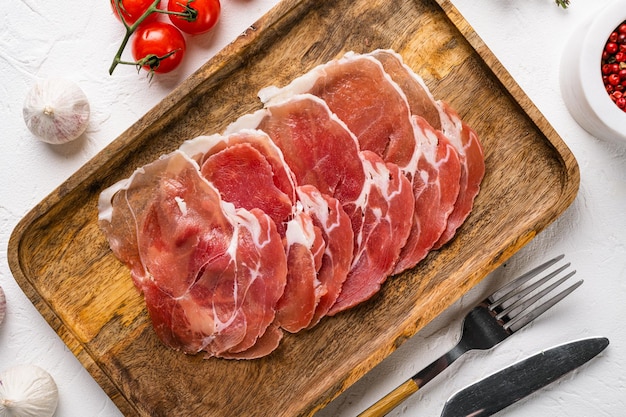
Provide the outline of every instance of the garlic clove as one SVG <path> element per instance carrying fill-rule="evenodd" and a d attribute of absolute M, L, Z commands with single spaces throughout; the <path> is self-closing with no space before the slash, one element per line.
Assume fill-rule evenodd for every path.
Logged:
<path fill-rule="evenodd" d="M 6 310 L 6 298 L 3 290 L 1 286 L 0 288 L 0 325 L 3 321 L 5 316 Z"/>
<path fill-rule="evenodd" d="M 87 129 L 90 113 L 90 108 L 88 100 L 85 94 L 76 83 L 62 78 L 49 78 L 35 83 L 26 96 L 23 107 L 23 116 L 26 124 L 30 131 L 42 141 L 53 144 L 62 144 L 76 139 Z"/>
<path fill-rule="evenodd" d="M 37 366 L 33 365 L 17 365 L 3 372 L 0 376 L 0 417 L 53 417 L 58 403 L 58 391 L 57 386 L 54 380 L 48 372 Z"/>

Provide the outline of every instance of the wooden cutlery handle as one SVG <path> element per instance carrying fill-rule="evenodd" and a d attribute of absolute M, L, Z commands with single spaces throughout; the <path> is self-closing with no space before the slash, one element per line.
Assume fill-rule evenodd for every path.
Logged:
<path fill-rule="evenodd" d="M 357 417 L 380 417 L 384 416 L 415 392 L 439 374 L 464 353 L 468 350 L 466 343 L 460 342 L 448 352 L 431 363 L 377 402 Z"/>
<path fill-rule="evenodd" d="M 407 398 L 418 390 L 419 386 L 413 379 L 409 379 L 388 394 L 358 416 L 359 417 L 380 417 L 384 416 L 392 410 Z"/>

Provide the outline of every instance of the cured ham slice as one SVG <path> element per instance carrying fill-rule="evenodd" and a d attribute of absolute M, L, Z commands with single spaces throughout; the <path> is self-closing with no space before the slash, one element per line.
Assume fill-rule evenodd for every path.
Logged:
<path fill-rule="evenodd" d="M 411 114 L 420 116 L 426 120 L 434 130 L 441 130 L 440 108 L 422 78 L 417 75 L 413 70 L 404 63 L 400 55 L 390 50 L 382 50 L 378 49 L 367 54 L 380 62 L 384 70 L 393 80 L 404 93 L 411 112 Z"/>
<path fill-rule="evenodd" d="M 338 298 L 327 314 L 332 315 L 371 297 L 391 273 L 410 231 L 414 200 L 409 181 L 395 164 L 386 163 L 373 152 L 361 152 L 355 137 L 329 109 L 324 101 L 312 95 L 297 95 L 279 103 L 274 103 L 255 113 L 243 117 L 227 128 L 227 133 L 246 128 L 260 129 L 267 133 L 282 151 L 299 184 L 315 186 L 320 192 L 336 198 L 350 218 L 354 235 L 353 257 L 351 267 Z"/>
<path fill-rule="evenodd" d="M 417 165 L 416 150 L 417 145 L 408 105 L 404 94 L 385 72 L 381 64 L 370 56 L 348 53 L 341 58 L 316 67 L 309 72 L 295 79 L 284 88 L 268 87 L 259 92 L 259 96 L 263 102 L 267 104 L 273 101 L 280 101 L 297 94 L 312 94 L 324 100 L 328 106 L 356 137 L 361 150 L 369 150 L 380 156 L 384 161 L 396 164 L 410 177 L 414 174 Z"/>
<path fill-rule="evenodd" d="M 350 270 L 353 254 L 353 247 L 354 235 L 350 219 L 337 199 L 321 193 L 318 189 L 311 185 L 301 185 L 297 190 L 300 202 L 322 232 L 326 246 L 323 254 L 322 265 L 318 273 L 321 289 L 321 295 L 313 316 L 308 326 L 310 328 L 319 322 L 329 311 L 337 299 Z"/>
<path fill-rule="evenodd" d="M 281 328 L 274 324 L 270 324 L 270 325 L 262 336 L 258 339 L 252 347 L 242 352 L 233 352 L 229 351 L 221 353 L 215 356 L 226 359 L 257 359 L 268 355 L 278 347 L 283 335 Z"/>
<path fill-rule="evenodd" d="M 256 357 L 257 353 L 246 354 L 268 331 L 275 315 L 274 308 L 285 287 L 287 264 L 284 248 L 274 222 L 259 209 L 239 209 L 221 200 L 218 191 L 200 174 L 198 165 L 182 152 L 176 151 L 136 170 L 131 177 L 114 185 L 102 193 L 99 202 L 99 223 L 115 255 L 131 268 L 135 284 L 144 295 L 147 308 L 157 335 L 166 346 L 188 353 L 206 351 L 208 356 L 236 355 L 240 357 Z"/>
<path fill-rule="evenodd" d="M 378 291 L 381 285 L 392 272 L 411 230 L 414 199 L 410 183 L 397 166 L 390 163 L 385 164 L 377 154 L 369 151 L 360 151 L 367 179 L 365 186 L 365 205 L 359 209 L 362 220 L 359 232 L 360 239 L 349 276 L 344 284 L 337 300 L 330 310 L 328 314 L 333 315 L 368 299 Z"/>
<path fill-rule="evenodd" d="M 217 188 L 223 198 L 239 207 L 250 209 L 259 208 L 274 219 L 280 232 L 284 236 L 286 224 L 293 212 L 296 199 L 295 189 L 296 185 L 294 176 L 284 160 L 280 151 L 264 132 L 248 130 L 225 136 L 217 134 L 208 136 L 201 136 L 184 142 L 179 149 L 196 160 L 201 167 L 202 174 Z"/>
<path fill-rule="evenodd" d="M 129 268 L 134 285 L 143 295 L 156 335 L 166 346 L 187 353 L 227 359 L 252 359 L 266 356 L 278 348 L 285 332 L 295 333 L 315 327 L 325 316 L 332 316 L 370 299 L 390 276 L 414 267 L 431 252 L 450 241 L 471 210 L 485 171 L 483 150 L 476 134 L 447 103 L 435 100 L 423 80 L 392 50 L 376 50 L 367 54 L 352 53 L 317 67 L 283 87 L 269 87 L 258 92 L 264 107 L 233 122 L 223 133 L 197 137 L 183 143 L 179 149 L 139 168 L 129 177 L 102 191 L 98 204 L 99 225 L 114 255 Z"/>
<path fill-rule="evenodd" d="M 424 119 L 418 116 L 414 120 L 419 143 L 419 150 L 420 154 L 416 176 L 413 182 L 413 189 L 415 197 L 415 207 L 411 234 L 402 250 L 400 258 L 394 269 L 394 273 L 398 274 L 413 267 L 428 255 L 449 225 L 449 217 L 454 211 L 460 188 L 461 167 L 458 154 L 441 132 L 436 130 Z"/>
<path fill-rule="evenodd" d="M 289 332 L 297 332 L 307 327 L 313 318 L 317 305 L 324 291 L 318 278 L 318 272 L 321 267 L 322 256 L 326 246 L 320 229 L 314 225 L 310 215 L 301 212 L 288 223 L 285 245 L 287 255 L 288 267 L 287 284 L 283 295 L 277 305 L 276 323 Z"/>
<path fill-rule="evenodd" d="M 321 230 L 313 221 L 312 217 L 297 203 L 295 180 L 291 171 L 284 160 L 281 152 L 265 133 L 257 130 L 243 130 L 226 136 L 218 135 L 198 137 L 183 144 L 180 149 L 201 162 L 201 173 L 220 193 L 222 199 L 234 204 L 236 208 L 260 209 L 273 219 L 284 242 L 288 266 L 287 281 L 284 293 L 276 306 L 276 324 L 290 332 L 297 332 L 307 327 L 313 318 L 318 302 L 325 291 L 318 278 L 318 273 L 322 265 L 322 258 L 326 244 Z"/>
<path fill-rule="evenodd" d="M 478 195 L 485 170 L 485 166 L 483 148 L 475 131 L 460 118 L 454 109 L 444 102 L 440 102 L 442 110 L 442 130 L 458 151 L 461 164 L 461 169 L 460 189 L 454 210 L 450 215 L 446 229 L 433 248 L 438 249 L 453 238 L 457 230 L 464 222 L 473 208 L 474 199 Z"/>
<path fill-rule="evenodd" d="M 349 53 L 341 58 L 317 67 L 308 73 L 296 79 L 282 89 L 270 88 L 260 91 L 261 100 L 271 103 L 297 93 L 310 93 L 323 99 L 329 107 L 347 126 L 355 134 L 361 149 L 373 151 L 386 161 L 398 165 L 412 183 L 415 205 L 410 236 L 400 255 L 393 272 L 397 274 L 414 266 L 426 256 L 436 243 L 448 225 L 448 217 L 453 211 L 460 187 L 460 165 L 456 150 L 441 133 L 432 128 L 424 119 L 413 119 L 407 98 L 402 90 L 386 72 L 381 62 L 371 56 Z M 438 109 L 430 103 L 425 90 L 421 89 L 421 98 L 416 100 L 427 115 L 438 116 Z"/>
<path fill-rule="evenodd" d="M 390 50 L 376 50 L 369 54 L 382 63 L 385 70 L 400 87 L 406 95 L 412 114 L 422 117 L 434 128 L 441 131 L 458 153 L 461 169 L 458 197 L 455 202 L 454 209 L 448 219 L 446 228 L 436 243 L 433 248 L 438 249 L 450 240 L 455 234 L 459 226 L 465 221 L 473 206 L 473 202 L 479 191 L 483 176 L 485 171 L 484 158 L 482 146 L 475 131 L 468 126 L 448 104 L 442 101 L 435 101 L 422 78 L 404 63 L 400 55 Z"/>

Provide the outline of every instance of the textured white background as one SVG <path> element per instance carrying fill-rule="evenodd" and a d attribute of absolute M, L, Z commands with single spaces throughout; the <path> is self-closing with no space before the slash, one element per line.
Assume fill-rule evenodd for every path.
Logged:
<path fill-rule="evenodd" d="M 579 23 L 611 1 L 607 0 L 573 0 L 570 9 L 562 10 L 550 0 L 452 0 L 457 7 L 567 143 L 579 162 L 581 174 L 580 192 L 574 203 L 555 223 L 456 304 L 319 413 L 318 417 L 353 416 L 454 345 L 463 313 L 501 283 L 551 256 L 565 252 L 586 283 L 565 301 L 529 327 L 490 352 L 469 354 L 390 414 L 438 416 L 446 399 L 458 389 L 512 362 L 556 344 L 587 336 L 608 336 L 611 342 L 609 348 L 593 361 L 563 379 L 498 414 L 504 416 L 623 416 L 626 412 L 626 331 L 622 319 L 626 314 L 626 148 L 605 143 L 587 134 L 569 115 L 561 98 L 558 77 L 560 57 L 564 44 Z M 212 35 L 190 40 L 187 60 L 177 72 L 156 78 L 151 84 L 131 67 L 119 67 L 111 77 L 107 71 L 123 33 L 112 14 L 107 0 L 89 1 L 2 0 L 0 34 L 0 110 L 4 124 L 0 142 L 0 283 L 6 294 L 8 305 L 7 317 L 0 327 L 0 371 L 17 364 L 34 363 L 48 370 L 59 385 L 60 401 L 56 417 L 118 417 L 119 411 L 45 322 L 15 282 L 7 264 L 6 251 L 11 231 L 24 215 L 56 187 L 163 98 L 171 90 L 275 4 L 278 0 L 223 0 L 221 21 Z M 23 98 L 35 79 L 54 75 L 63 76 L 79 83 L 91 101 L 92 115 L 87 133 L 73 144 L 52 146 L 39 142 L 27 131 L 21 116 Z"/>

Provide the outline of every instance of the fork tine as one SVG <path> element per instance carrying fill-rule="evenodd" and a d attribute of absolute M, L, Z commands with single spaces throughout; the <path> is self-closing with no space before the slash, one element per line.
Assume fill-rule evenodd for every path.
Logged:
<path fill-rule="evenodd" d="M 503 327 L 513 332 L 515 332 L 522 328 L 545 312 L 572 292 L 582 284 L 583 280 L 581 279 L 566 289 L 562 291 L 547 301 L 523 315 L 518 316 L 514 319 L 506 323 Z"/>
<path fill-rule="evenodd" d="M 531 284 L 523 288 L 521 287 L 526 282 L 521 282 L 516 288 L 492 302 L 489 306 L 489 310 L 492 311 L 498 307 L 504 308 L 504 303 L 508 301 L 511 304 L 516 304 L 519 300 L 539 287 L 569 267 L 572 263 L 567 263 L 559 268 Z"/>
<path fill-rule="evenodd" d="M 524 285 L 532 278 L 564 258 L 564 255 L 559 255 L 526 273 L 493 293 L 477 305 L 465 316 L 460 339 L 453 348 L 411 377 L 358 416 L 361 417 L 385 416 L 412 394 L 419 390 L 465 353 L 471 350 L 486 350 L 492 348 L 538 317 L 572 292 L 583 283 L 582 279 L 554 296 L 546 296 L 574 275 L 577 271 L 572 271 L 564 277 L 556 279 L 554 283 L 547 282 L 569 267 L 570 263 L 542 277 L 530 285 Z M 502 300 L 509 302 L 506 306 L 501 305 Z M 549 298 L 540 305 L 540 299 Z M 545 284 L 547 288 L 539 288 Z"/>
<path fill-rule="evenodd" d="M 556 281 L 535 295 L 525 300 L 521 296 L 513 303 L 496 315 L 498 321 L 518 308 L 521 312 L 530 306 L 564 282 L 576 273 L 576 271 L 572 271 L 565 276 Z M 553 273 L 540 280 L 534 285 L 530 286 L 523 291 L 520 291 L 525 295 L 547 281 L 547 280 L 557 275 Z M 565 268 L 560 268 L 558 272 L 560 272 Z"/>
<path fill-rule="evenodd" d="M 564 258 L 565 254 L 561 254 L 534 268 L 495 291 L 489 298 L 491 304 L 499 305 L 504 300 L 508 299 L 510 293 L 515 292 L 518 288 L 521 285 Z M 495 296 L 499 294 L 503 294 L 497 297 Z"/>

